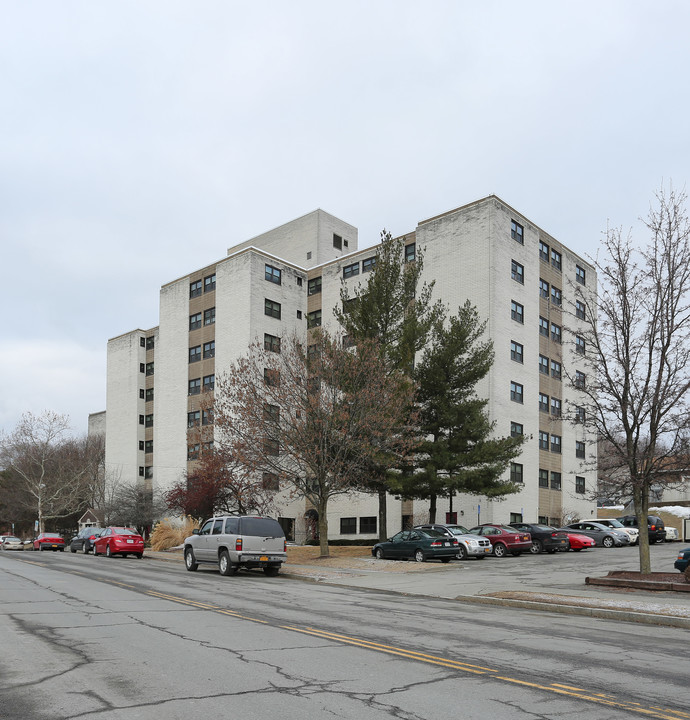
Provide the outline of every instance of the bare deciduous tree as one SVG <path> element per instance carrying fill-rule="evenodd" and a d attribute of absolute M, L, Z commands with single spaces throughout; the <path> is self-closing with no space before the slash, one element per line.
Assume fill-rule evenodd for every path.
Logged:
<path fill-rule="evenodd" d="M 677 473 L 687 462 L 682 440 L 690 424 L 688 393 L 690 386 L 690 225 L 686 209 L 686 195 L 672 190 L 658 192 L 645 224 L 652 236 L 645 247 L 635 247 L 629 232 L 626 236 L 621 229 L 608 229 L 599 255 L 593 262 L 597 270 L 600 287 L 597 298 L 582 292 L 578 283 L 574 283 L 576 300 L 581 304 L 576 311 L 579 323 L 577 333 L 583 341 L 577 346 L 589 370 L 585 383 L 582 377 L 571 378 L 582 395 L 584 418 L 581 412 L 574 419 L 590 424 L 609 450 L 607 461 L 613 469 L 609 482 L 626 484 L 632 497 L 640 530 L 640 571 L 650 573 L 648 536 L 646 532 L 650 490 L 661 483 L 677 481 Z"/>

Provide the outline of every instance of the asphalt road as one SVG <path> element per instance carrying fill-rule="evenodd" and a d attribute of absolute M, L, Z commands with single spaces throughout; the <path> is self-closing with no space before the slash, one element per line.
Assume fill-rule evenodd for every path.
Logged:
<path fill-rule="evenodd" d="M 572 616 L 559 616 L 525 610 L 468 605 L 451 600 L 307 583 L 286 577 L 268 578 L 261 573 L 243 573 L 228 579 L 209 569 L 189 574 L 179 565 L 152 560 L 110 559 L 64 553 L 0 554 L 0 719 L 5 720 L 57 720 L 79 718 L 118 720 L 212 718 L 255 719 L 278 718 L 437 719 L 444 718 L 507 720 L 572 717 L 584 720 L 603 720 L 641 717 L 687 720 L 690 697 L 687 631 Z"/>

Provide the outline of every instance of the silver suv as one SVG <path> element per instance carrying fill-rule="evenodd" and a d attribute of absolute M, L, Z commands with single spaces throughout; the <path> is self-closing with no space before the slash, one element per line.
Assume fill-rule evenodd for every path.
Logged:
<path fill-rule="evenodd" d="M 218 516 L 205 521 L 200 529 L 195 529 L 192 536 L 186 538 L 184 542 L 184 558 L 187 571 L 196 571 L 200 563 L 218 564 L 220 573 L 225 576 L 234 575 L 240 567 L 247 568 L 261 568 L 268 577 L 277 575 L 283 562 L 287 561 L 286 542 L 284 532 L 279 523 L 273 518 L 252 516 Z"/>
<path fill-rule="evenodd" d="M 432 529 L 442 533 L 448 537 L 454 538 L 458 540 L 458 559 L 464 560 L 470 557 L 482 559 L 492 553 L 492 546 L 488 538 L 480 537 L 470 533 L 464 526 L 456 524 L 429 523 L 415 526 L 415 529 Z"/>

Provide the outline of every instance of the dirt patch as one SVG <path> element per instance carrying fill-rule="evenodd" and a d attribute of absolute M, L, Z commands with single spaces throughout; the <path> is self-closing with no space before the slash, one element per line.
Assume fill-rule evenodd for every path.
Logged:
<path fill-rule="evenodd" d="M 317 546 L 288 546 L 287 551 L 288 557 L 287 564 L 306 564 L 331 565 L 334 561 L 349 558 L 372 558 L 371 550 L 371 546 L 331 546 L 329 549 L 329 557 L 320 557 L 320 548 Z"/>

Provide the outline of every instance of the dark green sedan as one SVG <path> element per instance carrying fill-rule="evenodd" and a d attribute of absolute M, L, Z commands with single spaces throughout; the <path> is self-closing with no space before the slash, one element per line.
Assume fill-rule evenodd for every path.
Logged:
<path fill-rule="evenodd" d="M 372 554 L 378 559 L 413 559 L 418 562 L 422 562 L 434 559 L 440 559 L 445 564 L 458 555 L 458 539 L 448 537 L 438 531 L 429 529 L 425 530 L 414 529 L 402 531 L 385 541 L 375 544 L 372 548 Z"/>

